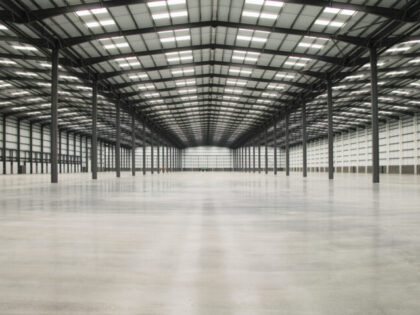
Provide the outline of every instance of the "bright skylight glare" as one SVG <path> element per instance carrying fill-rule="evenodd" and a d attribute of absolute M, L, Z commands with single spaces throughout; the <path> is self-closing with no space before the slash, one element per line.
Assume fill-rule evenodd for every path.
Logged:
<path fill-rule="evenodd" d="M 407 51 L 412 48 L 410 47 L 412 46 L 401 46 L 399 47 L 393 47 L 386 50 L 386 52 L 400 52 Z"/>
<path fill-rule="evenodd" d="M 0 64 L 5 64 L 7 65 L 16 64 L 16 62 L 11 60 L 5 59 L 4 60 L 0 60 Z"/>
<path fill-rule="evenodd" d="M 8 30 L 8 28 L 4 25 L 0 24 L 0 30 Z"/>
<path fill-rule="evenodd" d="M 186 61 L 190 61 L 194 59 L 193 58 L 192 51 L 190 50 L 188 51 L 183 51 L 166 53 L 165 55 L 169 63 L 174 62 Z"/>
<path fill-rule="evenodd" d="M 105 26 L 114 25 L 115 23 L 115 21 L 111 19 L 107 19 L 109 20 L 103 20 L 91 22 L 85 23 L 86 27 L 91 28 L 93 28 L 101 26 Z"/>
<path fill-rule="evenodd" d="M 311 43 L 301 42 L 297 45 L 300 47 L 309 48 L 318 49 L 322 49 L 324 46 L 320 44 Z"/>
<path fill-rule="evenodd" d="M 175 82 L 176 86 L 180 86 L 195 85 L 196 83 L 196 81 L 194 80 L 183 80 L 181 81 L 177 81 Z"/>
<path fill-rule="evenodd" d="M 39 50 L 35 47 L 31 46 L 15 45 L 12 45 L 13 48 L 17 50 L 23 50 L 32 51 L 36 51 Z"/>
<path fill-rule="evenodd" d="M 172 70 L 172 75 L 185 75 L 194 73 L 194 68 L 188 68 L 186 69 L 180 69 Z"/>
<path fill-rule="evenodd" d="M 231 85 L 244 86 L 247 84 L 247 81 L 242 80 L 228 79 L 226 82 L 227 85 Z"/>
<path fill-rule="evenodd" d="M 112 44 L 103 45 L 104 49 L 110 50 L 111 49 L 122 48 L 129 47 L 129 44 L 126 42 L 122 43 Z"/>
<path fill-rule="evenodd" d="M 354 15 L 357 11 L 353 10 L 345 9 L 341 9 L 330 7 L 326 7 L 323 12 L 329 14 L 337 14 L 341 15 L 350 16 Z"/>
<path fill-rule="evenodd" d="M 108 10 L 105 8 L 96 8 L 98 9 L 84 10 L 80 10 L 75 12 L 76 15 L 79 16 L 89 16 L 93 14 L 96 15 L 108 13 Z"/>
<path fill-rule="evenodd" d="M 38 76 L 38 74 L 33 72 L 23 72 L 19 71 L 21 72 L 14 72 L 18 75 L 25 76 Z"/>
<path fill-rule="evenodd" d="M 253 71 L 248 69 L 234 68 L 230 68 L 229 71 L 232 74 L 246 75 L 250 75 L 252 72 Z"/>
<path fill-rule="evenodd" d="M 316 25 L 321 25 L 325 26 L 336 27 L 338 28 L 344 26 L 345 24 L 344 22 L 334 21 L 322 19 L 317 19 L 315 22 Z"/>
<path fill-rule="evenodd" d="M 152 18 L 155 20 L 165 19 L 174 18 L 184 17 L 188 16 L 188 12 L 185 10 L 181 10 L 183 11 L 176 11 L 160 13 L 152 14 Z"/>
<path fill-rule="evenodd" d="M 260 53 L 256 52 L 250 52 L 246 51 L 234 50 L 232 56 L 232 60 L 244 61 L 249 62 L 257 62 L 259 57 Z"/>
<path fill-rule="evenodd" d="M 168 0 L 166 1 L 151 1 L 146 4 L 150 7 L 149 8 L 163 7 L 170 6 L 185 4 L 186 2 L 186 0 Z"/>
<path fill-rule="evenodd" d="M 276 76 L 278 78 L 293 79 L 295 78 L 295 76 L 290 74 L 284 73 L 277 73 Z"/>
<path fill-rule="evenodd" d="M 130 74 L 129 79 L 144 79 L 148 78 L 148 75 L 144 73 L 140 73 L 140 74 L 131 75 Z"/>

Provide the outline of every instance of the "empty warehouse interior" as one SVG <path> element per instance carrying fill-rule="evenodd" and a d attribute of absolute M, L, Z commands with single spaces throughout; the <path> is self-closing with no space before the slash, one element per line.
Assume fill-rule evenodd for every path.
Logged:
<path fill-rule="evenodd" d="M 0 300 L 0 314 L 128 314 L 277 314 L 294 315 L 381 314 L 416 315 L 420 313 L 420 98 L 420 1 L 405 0 L 0 0 Z"/>

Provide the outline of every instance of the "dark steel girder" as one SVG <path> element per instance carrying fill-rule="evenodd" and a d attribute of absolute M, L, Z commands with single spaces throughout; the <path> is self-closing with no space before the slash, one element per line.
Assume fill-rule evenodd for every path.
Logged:
<path fill-rule="evenodd" d="M 222 21 L 203 21 L 201 22 L 189 23 L 172 25 L 168 25 L 127 30 L 101 33 L 101 34 L 88 35 L 60 40 L 60 43 L 63 48 L 82 44 L 91 41 L 108 37 L 142 35 L 146 34 L 179 29 L 208 27 L 215 28 L 220 27 L 235 28 L 248 28 L 261 31 L 267 31 L 273 33 L 278 33 L 290 35 L 322 37 L 332 40 L 340 41 L 360 46 L 366 46 L 369 40 L 345 35 L 335 35 L 330 33 L 291 29 L 287 28 L 271 27 L 259 25 L 242 23 L 237 23 Z"/>
<path fill-rule="evenodd" d="M 49 18 L 59 15 L 70 13 L 80 10 L 85 10 L 103 7 L 108 8 L 152 2 L 158 0 L 107 0 L 109 1 L 104 1 L 82 4 L 65 6 L 48 9 L 33 10 L 26 13 L 17 15 L 18 14 L 7 11 L 0 11 L 0 20 L 7 21 L 18 23 L 27 23 Z M 419 20 L 417 16 L 412 17 L 410 13 L 403 10 L 376 6 L 363 5 L 339 2 L 335 1 L 325 0 L 273 0 L 289 4 L 306 5 L 323 8 L 329 6 L 344 9 L 349 9 L 379 16 L 389 19 L 405 21 L 410 22 Z"/>
<path fill-rule="evenodd" d="M 225 66 L 229 67 L 231 66 L 245 68 L 255 69 L 267 71 L 282 71 L 299 74 L 300 75 L 309 76 L 317 78 L 323 78 L 323 74 L 311 71 L 302 71 L 291 68 L 278 67 L 266 66 L 250 64 L 246 64 L 235 62 L 230 62 L 216 61 L 208 60 L 210 61 L 205 61 L 186 63 L 179 64 L 173 65 L 165 65 L 154 67 L 148 67 L 137 69 L 131 69 L 105 73 L 101 73 L 99 76 L 99 80 L 103 80 L 118 76 L 129 74 L 137 73 L 141 71 L 149 72 L 154 71 L 183 68 L 187 67 L 204 66 Z"/>

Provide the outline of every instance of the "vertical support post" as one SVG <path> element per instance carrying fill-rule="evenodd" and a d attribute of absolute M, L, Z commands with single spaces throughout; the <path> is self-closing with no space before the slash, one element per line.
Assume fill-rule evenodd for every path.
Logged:
<path fill-rule="evenodd" d="M 29 156 L 30 170 L 30 174 L 33 174 L 33 124 L 34 123 L 30 122 L 29 127 Z"/>
<path fill-rule="evenodd" d="M 261 145 L 262 144 L 258 143 L 258 173 L 262 172 L 261 171 Z"/>
<path fill-rule="evenodd" d="M 160 148 L 159 139 L 157 142 L 157 173 L 160 174 Z"/>
<path fill-rule="evenodd" d="M 83 153 L 82 138 L 83 140 L 81 133 L 79 136 L 79 155 L 80 159 L 79 164 L 79 172 L 82 172 L 83 162 Z"/>
<path fill-rule="evenodd" d="M 115 156 L 115 162 L 116 176 L 118 179 L 121 175 L 121 139 L 120 118 L 120 102 L 121 101 L 117 100 L 116 107 L 116 135 Z"/>
<path fill-rule="evenodd" d="M 88 141 L 88 137 L 86 137 L 85 140 L 85 158 L 86 164 L 85 162 L 86 168 L 86 172 L 89 172 L 89 158 Z"/>
<path fill-rule="evenodd" d="M 96 180 L 97 178 L 97 99 L 98 81 L 96 75 L 93 80 L 92 91 L 92 128 L 91 149 L 91 163 L 92 175 L 92 179 Z"/>
<path fill-rule="evenodd" d="M 51 183 L 58 183 L 58 160 L 57 145 L 58 123 L 58 59 L 59 51 L 56 47 L 52 51 L 51 89 L 51 137 L 50 141 L 51 149 L 50 147 L 51 159 Z"/>
<path fill-rule="evenodd" d="M 255 151 L 255 141 L 253 144 L 253 172 L 254 174 L 256 170 L 256 166 Z"/>
<path fill-rule="evenodd" d="M 147 174 L 146 173 L 146 127 L 144 123 L 143 124 L 143 145 L 142 149 L 143 157 L 143 168 L 142 166 L 143 175 Z"/>
<path fill-rule="evenodd" d="M 151 142 L 151 174 L 154 174 L 154 135 L 151 135 L 151 140 L 150 138 Z"/>
<path fill-rule="evenodd" d="M 333 121 L 333 110 L 332 87 L 332 82 L 330 78 L 328 78 L 327 81 L 327 97 L 328 131 L 328 173 L 329 179 L 333 179 L 334 177 L 334 157 L 333 152 L 334 148 L 334 144 Z"/>
<path fill-rule="evenodd" d="M 45 173 L 44 172 L 44 127 L 42 124 L 40 127 L 40 156 L 41 170 L 41 174 Z"/>
<path fill-rule="evenodd" d="M 251 146 L 248 146 L 248 172 L 251 172 Z"/>
<path fill-rule="evenodd" d="M 371 84 L 371 104 L 372 118 L 371 116 L 372 124 L 372 179 L 373 183 L 379 183 L 379 138 L 378 115 L 378 90 L 377 67 L 377 54 L 376 49 L 371 47 L 369 51 L 370 53 Z"/>
<path fill-rule="evenodd" d="M 7 130 L 6 125 L 7 121 L 6 116 L 7 115 L 3 114 L 2 129 L 2 140 L 3 144 L 2 149 L 3 167 L 3 174 L 6 174 L 6 166 L 7 168 L 6 161 L 6 148 L 7 150 L 6 142 L 7 138 L 6 137 L 6 132 Z"/>
<path fill-rule="evenodd" d="M 135 155 L 136 147 L 136 143 L 135 124 L 135 118 L 134 113 L 133 111 L 131 123 L 132 141 L 132 147 L 131 152 L 132 158 L 131 162 L 132 166 L 132 176 L 135 176 L 136 174 L 136 165 L 135 161 L 136 153 Z"/>
<path fill-rule="evenodd" d="M 74 133 L 73 136 L 73 172 L 75 173 L 77 171 L 76 166 L 77 168 L 76 157 L 76 133 Z"/>
<path fill-rule="evenodd" d="M 20 139 L 21 139 L 20 135 L 21 131 L 20 124 L 21 120 L 19 118 L 17 121 L 17 156 L 18 168 L 21 164 L 21 152 L 20 147 L 21 149 L 21 143 Z"/>
<path fill-rule="evenodd" d="M 303 100 L 301 105 L 302 115 L 302 160 L 303 164 L 302 162 L 303 177 L 307 177 L 307 142 L 306 123 L 306 104 Z"/>
<path fill-rule="evenodd" d="M 70 162 L 69 141 L 69 132 L 66 132 L 66 161 L 67 173 L 71 172 L 70 171 Z"/>
<path fill-rule="evenodd" d="M 286 113 L 285 120 L 285 152 L 286 166 L 285 164 L 286 170 L 286 176 L 289 176 L 290 174 L 290 161 L 289 134 L 289 113 Z"/>
<path fill-rule="evenodd" d="M 268 142 L 267 133 L 267 129 L 265 129 L 265 174 L 268 174 Z"/>
<path fill-rule="evenodd" d="M 274 131 L 273 129 L 274 135 L 273 134 L 274 139 L 273 139 L 274 141 L 274 174 L 277 175 L 277 135 L 276 122 L 274 122 Z"/>

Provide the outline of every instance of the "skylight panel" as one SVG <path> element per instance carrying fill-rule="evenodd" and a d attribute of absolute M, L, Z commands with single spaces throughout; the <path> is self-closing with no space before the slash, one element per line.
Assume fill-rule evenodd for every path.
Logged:
<path fill-rule="evenodd" d="M 408 71 L 407 70 L 403 70 L 401 71 L 394 71 L 388 72 L 385 74 L 386 76 L 401 75 L 408 73 Z"/>
<path fill-rule="evenodd" d="M 247 81 L 234 79 L 228 79 L 226 82 L 227 85 L 231 85 L 244 86 L 247 84 Z"/>
<path fill-rule="evenodd" d="M 261 95 L 261 96 L 266 97 L 272 97 L 270 98 L 278 97 L 278 94 L 276 93 L 263 92 Z"/>
<path fill-rule="evenodd" d="M 114 25 L 115 23 L 115 21 L 111 19 L 106 19 L 108 20 L 103 20 L 91 22 L 88 22 L 84 25 L 89 28 L 93 28 L 101 26 L 105 26 Z"/>
<path fill-rule="evenodd" d="M 284 89 L 284 86 L 280 84 L 279 84 L 272 83 L 268 85 L 267 88 L 270 89 Z"/>
<path fill-rule="evenodd" d="M 344 22 L 334 21 L 322 19 L 317 19 L 315 22 L 316 25 L 329 26 L 338 28 L 344 26 L 345 24 Z"/>
<path fill-rule="evenodd" d="M 16 62 L 11 60 L 3 59 L 4 60 L 0 60 L 0 64 L 4 64 L 9 65 L 16 64 Z"/>
<path fill-rule="evenodd" d="M 112 49 L 121 48 L 129 47 L 129 44 L 127 42 L 123 42 L 123 43 L 112 44 L 108 44 L 103 46 L 105 50 L 106 49 L 108 50 Z"/>
<path fill-rule="evenodd" d="M 189 33 L 190 29 L 180 29 L 182 30 L 170 31 L 166 31 L 158 32 L 159 37 L 162 44 L 163 43 L 176 42 L 187 41 L 191 39 L 191 37 Z"/>
<path fill-rule="evenodd" d="M 1 24 L 0 25 L 0 30 L 8 30 L 8 29 L 5 25 Z"/>
<path fill-rule="evenodd" d="M 196 81 L 194 80 L 183 80 L 181 81 L 182 80 L 178 81 L 175 82 L 176 86 L 180 86 L 195 85 L 196 83 Z"/>
<path fill-rule="evenodd" d="M 75 76 L 65 75 L 60 75 L 59 77 L 60 79 L 69 80 L 78 80 L 80 79 Z"/>
<path fill-rule="evenodd" d="M 36 47 L 24 45 L 12 45 L 13 48 L 17 50 L 22 50 L 33 51 L 37 51 L 38 49 Z"/>
<path fill-rule="evenodd" d="M 313 43 L 301 42 L 297 45 L 300 47 L 309 48 L 317 49 L 321 49 L 325 46 L 324 45 Z"/>
<path fill-rule="evenodd" d="M 27 91 L 15 91 L 17 92 L 12 92 L 11 94 L 12 96 L 25 95 L 30 93 Z"/>
<path fill-rule="evenodd" d="M 113 61 L 115 61 L 117 62 L 119 67 L 124 68 L 138 66 L 142 65 L 141 64 L 138 60 L 137 57 L 133 56 L 134 57 L 118 58 Z"/>
<path fill-rule="evenodd" d="M 330 7 L 326 7 L 323 12 L 323 13 L 332 14 L 337 14 L 347 16 L 351 16 L 353 15 L 358 11 L 346 9 L 342 9 Z"/>
<path fill-rule="evenodd" d="M 23 76 L 38 76 L 38 74 L 33 72 L 25 72 L 17 71 L 19 72 L 15 72 L 15 74 Z"/>
<path fill-rule="evenodd" d="M 257 62 L 259 57 L 260 53 L 256 52 L 251 52 L 238 50 L 234 50 L 232 56 L 232 60 L 244 61 L 251 62 Z"/>
<path fill-rule="evenodd" d="M 238 94 L 242 94 L 244 91 L 243 89 L 227 88 L 226 87 L 224 91 L 228 93 Z"/>
<path fill-rule="evenodd" d="M 155 86 L 152 84 L 145 84 L 141 85 L 138 85 L 138 89 L 141 90 L 146 90 L 155 89 Z"/>
<path fill-rule="evenodd" d="M 183 51 L 166 53 L 165 55 L 167 59 L 168 63 L 178 62 L 183 61 L 189 61 L 193 60 L 193 58 L 192 51 L 190 50 L 188 51 Z"/>
<path fill-rule="evenodd" d="M 166 1 L 152 1 L 147 3 L 147 4 L 149 7 L 150 8 L 162 7 L 178 5 L 185 4 L 186 2 L 186 0 L 168 0 Z"/>
<path fill-rule="evenodd" d="M 148 75 L 145 73 L 139 73 L 141 74 L 130 75 L 129 78 L 130 79 L 144 79 L 148 78 Z"/>
<path fill-rule="evenodd" d="M 397 47 L 392 47 L 386 50 L 386 52 L 400 52 L 407 51 L 412 48 L 410 47 L 412 46 L 399 46 Z"/>
<path fill-rule="evenodd" d="M 188 12 L 186 10 L 182 10 L 180 11 L 176 11 L 160 13 L 152 14 L 152 18 L 155 20 L 166 19 L 173 18 L 184 17 L 188 16 Z"/>
<path fill-rule="evenodd" d="M 147 98 L 151 98 L 160 96 L 160 94 L 156 92 L 154 93 L 146 93 L 142 95 Z"/>
<path fill-rule="evenodd" d="M 258 5 L 263 6 L 263 5 L 267 6 L 276 7 L 281 7 L 285 4 L 283 2 L 279 1 L 261 0 L 246 0 L 245 3 L 248 4 Z"/>
<path fill-rule="evenodd" d="M 260 31 L 256 31 L 248 29 L 239 29 L 238 34 L 236 39 L 239 41 L 264 43 L 267 41 L 268 37 L 270 34 L 270 32 Z"/>
<path fill-rule="evenodd" d="M 276 76 L 278 78 L 293 79 L 295 78 L 295 76 L 291 74 L 283 73 L 277 73 Z"/>
<path fill-rule="evenodd" d="M 97 9 L 85 10 L 80 10 L 75 12 L 76 15 L 79 16 L 85 16 L 96 15 L 108 13 L 108 10 L 105 8 L 95 8 Z"/>
<path fill-rule="evenodd" d="M 183 94 L 192 93 L 196 93 L 197 91 L 197 89 L 196 88 L 193 88 L 189 89 L 184 89 L 178 90 L 178 93 Z"/>
<path fill-rule="evenodd" d="M 194 68 L 189 68 L 185 69 L 180 69 L 172 70 L 172 75 L 185 75 L 189 74 L 194 73 Z"/>
<path fill-rule="evenodd" d="M 300 57 L 290 56 L 286 62 L 285 61 L 285 65 L 293 66 L 298 67 L 304 67 L 308 64 L 306 63 L 311 60 L 310 58 L 306 58 Z"/>
<path fill-rule="evenodd" d="M 250 75 L 252 72 L 253 71 L 249 69 L 235 68 L 231 68 L 230 67 L 229 72 L 235 75 Z"/>

